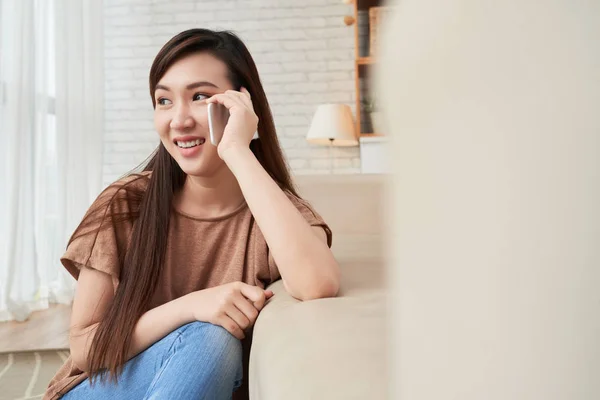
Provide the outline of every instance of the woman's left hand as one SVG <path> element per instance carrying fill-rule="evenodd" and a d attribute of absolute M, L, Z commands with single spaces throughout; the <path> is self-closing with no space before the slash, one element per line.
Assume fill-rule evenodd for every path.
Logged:
<path fill-rule="evenodd" d="M 246 88 L 242 87 L 240 91 L 228 90 L 223 93 L 214 95 L 205 101 L 208 103 L 219 103 L 225 106 L 229 111 L 230 115 L 221 140 L 217 148 L 218 155 L 223 159 L 226 151 L 232 148 L 237 147 L 248 148 L 251 141 L 257 129 L 258 122 L 258 118 L 254 111 L 251 99 L 250 94 Z"/>

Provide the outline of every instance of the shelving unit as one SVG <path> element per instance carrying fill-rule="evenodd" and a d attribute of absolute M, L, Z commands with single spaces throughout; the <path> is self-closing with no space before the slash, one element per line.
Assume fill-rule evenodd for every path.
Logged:
<path fill-rule="evenodd" d="M 370 81 L 369 77 L 378 61 L 377 56 L 377 51 L 371 52 L 370 24 L 369 9 L 373 7 L 388 7 L 387 2 L 383 0 L 343 0 L 347 4 L 352 4 L 354 17 L 344 17 L 345 24 L 354 24 L 355 46 L 355 67 L 354 72 L 356 96 L 356 132 L 360 145 L 361 172 L 368 174 L 388 173 L 387 154 L 385 148 L 389 132 L 374 132 L 373 125 L 368 115 L 362 107 L 364 98 L 373 99 L 373 88 L 369 87 Z M 377 18 L 379 22 L 383 12 L 389 11 L 389 9 L 380 9 Z"/>
<path fill-rule="evenodd" d="M 369 80 L 368 78 L 373 66 L 377 61 L 376 57 L 371 55 L 370 46 L 368 9 L 372 7 L 379 7 L 383 5 L 383 0 L 353 0 L 354 18 L 355 50 L 355 79 L 356 101 L 356 121 L 357 137 L 363 138 L 368 137 L 380 137 L 385 136 L 383 132 L 373 132 L 372 122 L 367 118 L 368 114 L 364 113 L 362 103 L 365 98 L 372 98 L 372 91 L 368 86 Z M 366 21 L 362 18 L 366 16 Z"/>

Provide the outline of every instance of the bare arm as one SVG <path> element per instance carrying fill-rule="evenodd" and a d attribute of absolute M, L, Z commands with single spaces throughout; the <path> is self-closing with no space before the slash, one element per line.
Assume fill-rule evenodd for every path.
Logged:
<path fill-rule="evenodd" d="M 100 320 L 108 310 L 113 300 L 114 295 L 111 277 L 107 274 L 90 268 L 83 267 L 80 274 L 71 317 L 70 342 L 71 355 L 76 366 L 83 371 L 88 371 L 88 355 L 92 341 Z M 127 360 L 132 358 L 165 336 L 172 331 L 185 324 L 194 321 L 193 315 L 185 304 L 187 300 L 185 296 L 164 304 L 149 311 L 142 315 L 136 324 Z"/>
<path fill-rule="evenodd" d="M 236 177 L 246 200 L 277 264 L 286 288 L 291 295 L 301 300 L 305 300 L 336 296 L 339 287 L 340 273 L 339 267 L 328 246 L 325 231 L 320 227 L 311 227 L 285 194 L 263 168 L 249 148 L 240 146 L 228 149 L 223 155 L 224 160 Z"/>
<path fill-rule="evenodd" d="M 168 334 L 181 326 L 194 321 L 202 321 L 221 326 L 238 339 L 245 338 L 244 330 L 253 325 L 266 300 L 272 296 L 273 292 L 240 282 L 232 282 L 226 284 L 190 293 L 148 311 L 141 316 L 135 325 L 131 345 L 125 361 L 137 355 Z M 112 278 L 107 274 L 84 266 L 80 273 L 71 317 L 70 346 L 73 362 L 81 371 L 89 371 L 89 356 L 90 347 L 99 323 L 109 309 L 114 297 Z"/>
<path fill-rule="evenodd" d="M 249 144 L 256 129 L 258 122 L 248 90 L 242 87 L 240 92 L 229 90 L 224 93 L 212 96 L 206 103 L 217 102 L 228 108 L 230 115 L 217 151 L 237 179 L 246 201 L 262 232 L 280 272 L 287 291 L 293 296 L 301 300 L 305 300 L 336 296 L 340 282 L 340 269 L 331 251 L 328 247 L 323 229 L 311 227 L 281 189 L 265 170 L 249 148 Z"/>

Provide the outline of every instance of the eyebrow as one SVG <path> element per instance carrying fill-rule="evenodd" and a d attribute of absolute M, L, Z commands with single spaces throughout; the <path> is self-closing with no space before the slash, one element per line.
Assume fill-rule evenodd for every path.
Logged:
<path fill-rule="evenodd" d="M 211 87 L 218 88 L 218 86 L 211 82 L 207 81 L 198 81 L 200 82 L 195 82 L 190 84 L 186 86 L 186 90 L 189 90 L 200 87 L 205 86 Z M 170 89 L 166 86 L 159 84 L 155 87 L 155 91 L 159 89 L 170 91 Z"/>

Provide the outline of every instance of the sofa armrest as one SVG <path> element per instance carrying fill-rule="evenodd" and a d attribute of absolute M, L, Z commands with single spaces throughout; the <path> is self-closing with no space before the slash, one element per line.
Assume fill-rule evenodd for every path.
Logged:
<path fill-rule="evenodd" d="M 338 399 L 384 399 L 386 394 L 385 344 L 386 340 L 385 305 L 385 291 L 376 289 L 358 292 L 343 297 L 322 299 L 301 302 L 290 296 L 283 286 L 281 280 L 268 287 L 275 293 L 261 312 L 255 324 L 249 364 L 249 389 L 250 399 L 270 400 L 283 399 L 287 400 L 317 398 Z"/>

